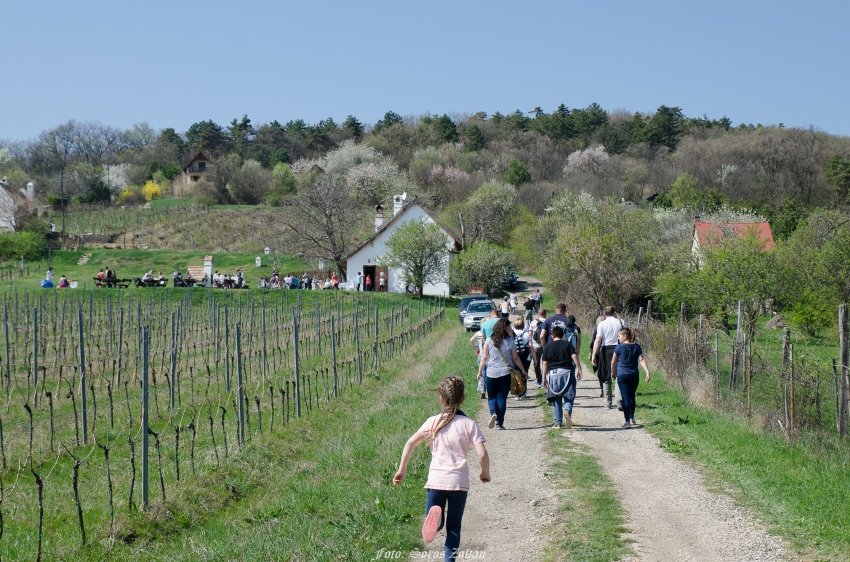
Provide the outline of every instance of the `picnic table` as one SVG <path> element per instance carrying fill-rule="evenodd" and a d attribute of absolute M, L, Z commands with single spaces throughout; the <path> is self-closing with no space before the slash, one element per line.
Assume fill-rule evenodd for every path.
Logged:
<path fill-rule="evenodd" d="M 93 277 L 96 287 L 101 288 L 117 287 L 126 288 L 133 282 L 133 279 L 124 279 L 114 278 L 109 280 L 104 278 L 102 279 L 98 277 Z"/>

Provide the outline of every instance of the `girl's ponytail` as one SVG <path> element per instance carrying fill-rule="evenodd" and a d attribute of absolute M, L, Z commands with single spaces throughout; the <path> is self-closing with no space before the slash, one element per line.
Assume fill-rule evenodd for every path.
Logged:
<path fill-rule="evenodd" d="M 440 417 L 435 427 L 431 432 L 429 442 L 432 442 L 437 433 L 443 428 L 450 423 L 457 412 L 464 398 L 464 385 L 463 380 L 458 377 L 451 376 L 444 379 L 436 389 L 439 393 L 445 406 L 443 413 Z"/>

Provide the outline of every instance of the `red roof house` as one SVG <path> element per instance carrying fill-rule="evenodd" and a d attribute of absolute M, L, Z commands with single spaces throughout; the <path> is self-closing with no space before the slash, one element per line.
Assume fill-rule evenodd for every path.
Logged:
<path fill-rule="evenodd" d="M 745 223 L 712 223 L 694 221 L 692 252 L 699 256 L 701 249 L 711 248 L 717 246 L 725 239 L 732 237 L 742 238 L 752 233 L 756 235 L 763 243 L 763 251 L 768 251 L 774 249 L 774 241 L 769 222 Z"/>

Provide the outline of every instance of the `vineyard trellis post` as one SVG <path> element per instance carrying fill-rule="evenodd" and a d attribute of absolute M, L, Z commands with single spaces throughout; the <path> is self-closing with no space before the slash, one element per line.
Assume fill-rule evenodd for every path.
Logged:
<path fill-rule="evenodd" d="M 848 418 L 848 399 L 850 399 L 850 373 L 848 373 L 848 363 L 850 363 L 850 341 L 848 341 L 850 326 L 848 326 L 847 304 L 841 304 L 838 310 L 839 336 L 839 377 L 841 384 L 840 413 L 839 418 L 839 433 L 840 437 L 844 438 L 847 432 Z"/>
<path fill-rule="evenodd" d="M 377 371 L 378 365 L 378 349 L 379 327 L 379 304 L 375 304 L 375 321 L 374 338 L 373 361 L 373 368 Z"/>
<path fill-rule="evenodd" d="M 82 307 L 81 304 L 78 308 L 79 348 L 80 374 L 81 396 L 82 421 L 83 439 L 83 443 L 87 445 L 87 405 L 86 382 L 85 357 L 84 336 L 84 328 Z"/>
<path fill-rule="evenodd" d="M 237 378 L 238 390 L 239 414 L 239 434 L 240 444 L 243 448 L 246 442 L 245 429 L 244 390 L 242 375 L 242 362 L 241 339 L 241 326 L 239 322 L 235 322 L 236 353 Z"/>
<path fill-rule="evenodd" d="M 170 407 L 173 411 L 175 408 L 175 398 L 176 376 L 177 350 L 177 336 L 176 338 L 177 323 L 176 312 L 171 312 L 171 346 L 170 350 L 171 368 L 170 403 Z"/>
<path fill-rule="evenodd" d="M 338 373 L 337 368 L 336 345 L 335 316 L 331 314 L 330 318 L 331 338 L 332 366 L 333 364 L 333 393 L 334 397 L 338 397 Z"/>
<path fill-rule="evenodd" d="M 360 342 L 359 331 L 358 314 L 356 308 L 353 315 L 355 342 L 356 347 L 357 363 L 359 382 L 362 384 L 363 379 L 362 364 L 361 347 Z"/>
<path fill-rule="evenodd" d="M 36 306 L 33 310 L 33 383 L 34 381 L 33 390 L 33 406 L 37 408 L 38 398 L 38 309 Z"/>
<path fill-rule="evenodd" d="M 296 410 L 296 416 L 300 418 L 301 416 L 301 389 L 299 357 L 298 342 L 298 325 L 295 312 L 293 311 L 292 319 L 293 327 L 292 333 L 293 335 L 293 357 L 294 363 Z"/>
<path fill-rule="evenodd" d="M 147 511 L 149 504 L 149 438 L 148 434 L 149 424 L 149 390 L 148 386 L 149 372 L 149 327 L 145 326 L 142 330 L 142 408 L 143 412 L 141 433 L 142 431 L 142 501 L 143 511 Z"/>

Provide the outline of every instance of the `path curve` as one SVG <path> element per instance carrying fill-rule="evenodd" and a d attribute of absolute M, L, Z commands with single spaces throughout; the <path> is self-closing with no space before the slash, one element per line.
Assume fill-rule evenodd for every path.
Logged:
<path fill-rule="evenodd" d="M 599 398 L 598 382 L 590 369 L 584 368 L 591 378 L 579 382 L 574 416 L 575 428 L 562 433 L 576 443 L 586 445 L 615 484 L 621 504 L 626 512 L 635 554 L 628 561 L 770 561 L 788 559 L 781 539 L 766 532 L 747 510 L 736 505 L 730 497 L 708 491 L 701 475 L 696 469 L 660 448 L 658 439 L 638 428 L 624 430 L 618 429 L 625 419 L 620 411 L 606 409 L 604 398 Z M 635 416 L 640 424 L 640 403 Z"/>

